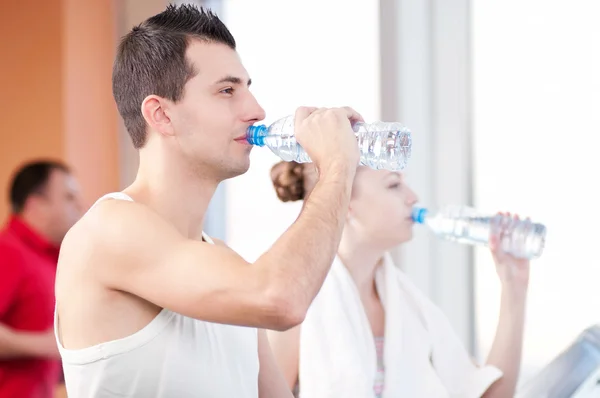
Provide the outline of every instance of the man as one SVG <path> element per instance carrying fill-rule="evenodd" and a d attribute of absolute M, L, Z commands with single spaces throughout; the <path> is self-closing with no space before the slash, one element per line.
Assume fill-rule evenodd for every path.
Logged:
<path fill-rule="evenodd" d="M 60 363 L 53 331 L 54 297 L 54 283 L 60 244 L 68 229 L 77 221 L 81 213 L 77 187 L 68 167 L 57 161 L 36 161 L 25 165 L 14 175 L 10 190 L 11 216 L 8 224 L 0 234 L 0 398 L 49 398 L 54 396 L 54 390 L 59 381 Z"/>
<path fill-rule="evenodd" d="M 134 145 L 139 150 L 140 164 L 135 182 L 123 191 L 100 200 L 68 233 L 61 250 L 56 289 L 57 305 L 57 330 L 69 398 L 114 396 L 178 398 L 191 397 L 292 397 L 276 366 L 262 327 L 283 330 L 299 324 L 326 276 L 339 242 L 358 159 L 358 147 L 349 122 L 363 119 L 349 108 L 331 109 L 299 108 L 294 119 L 297 138 L 317 165 L 321 177 L 296 222 L 252 265 L 223 244 L 200 234 L 207 206 L 219 182 L 247 172 L 251 147 L 244 140 L 247 127 L 264 118 L 264 112 L 249 90 L 250 80 L 236 52 L 234 39 L 220 20 L 210 12 L 188 5 L 172 6 L 133 29 L 120 43 L 113 69 L 113 93 Z"/>

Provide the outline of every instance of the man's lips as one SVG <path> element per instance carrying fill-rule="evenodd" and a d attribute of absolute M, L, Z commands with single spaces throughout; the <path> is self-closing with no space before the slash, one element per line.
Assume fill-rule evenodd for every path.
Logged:
<path fill-rule="evenodd" d="M 245 134 L 243 135 L 238 137 L 233 140 L 239 144 L 246 146 L 253 146 L 248 142 L 247 135 Z"/>

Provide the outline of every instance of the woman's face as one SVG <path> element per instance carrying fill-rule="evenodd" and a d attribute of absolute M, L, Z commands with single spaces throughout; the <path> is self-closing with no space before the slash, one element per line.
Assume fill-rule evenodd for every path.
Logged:
<path fill-rule="evenodd" d="M 409 241 L 412 237 L 413 222 L 411 218 L 412 208 L 418 200 L 417 195 L 405 184 L 402 173 L 380 170 L 376 170 L 366 167 L 360 167 L 355 177 L 346 228 L 353 228 L 358 235 L 372 244 L 383 250 L 389 250 L 404 242 Z"/>
<path fill-rule="evenodd" d="M 411 239 L 413 223 L 411 216 L 413 206 L 417 203 L 418 199 L 414 192 L 405 183 L 401 173 L 384 170 L 375 170 L 368 167 L 360 166 L 357 171 L 353 186 L 352 195 L 346 228 L 352 228 L 357 235 L 382 250 L 388 250 Z M 314 166 L 307 164 L 303 169 L 305 190 L 310 192 L 318 180 L 318 175 Z"/>

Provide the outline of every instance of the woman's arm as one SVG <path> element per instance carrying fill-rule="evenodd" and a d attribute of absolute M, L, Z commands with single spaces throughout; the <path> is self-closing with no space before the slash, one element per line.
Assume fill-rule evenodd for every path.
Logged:
<path fill-rule="evenodd" d="M 299 365 L 300 333 L 300 325 L 283 332 L 271 331 L 267 331 L 269 343 L 277 364 L 279 366 L 290 389 L 293 390 L 298 381 Z"/>
<path fill-rule="evenodd" d="M 292 398 L 292 393 L 288 387 L 280 369 L 276 362 L 269 344 L 265 330 L 260 329 L 258 332 L 258 348 L 260 365 L 259 378 L 259 398 L 283 398 L 287 397 Z"/>
<path fill-rule="evenodd" d="M 491 243 L 492 252 L 498 274 L 502 284 L 502 290 L 500 314 L 495 338 L 486 364 L 495 366 L 503 372 L 503 377 L 490 386 L 483 397 L 487 398 L 514 397 L 518 379 L 522 354 L 526 302 L 528 287 L 530 266 L 529 261 L 515 258 L 499 250 L 498 240 L 494 238 Z"/>

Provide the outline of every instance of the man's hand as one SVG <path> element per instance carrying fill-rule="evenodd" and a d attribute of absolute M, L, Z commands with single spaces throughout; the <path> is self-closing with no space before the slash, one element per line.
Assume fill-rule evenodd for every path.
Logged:
<path fill-rule="evenodd" d="M 0 324 L 0 359 L 13 359 L 25 357 L 32 357 L 43 358 L 60 359 L 53 329 L 50 329 L 44 332 L 39 332 L 21 331 L 10 328 L 4 324 Z"/>
<path fill-rule="evenodd" d="M 299 108 L 295 115 L 295 135 L 298 142 L 307 152 L 316 166 L 320 173 L 324 173 L 335 167 L 351 170 L 355 170 L 359 161 L 359 154 L 357 141 L 351 123 L 363 121 L 362 116 L 348 106 L 343 108 Z"/>

